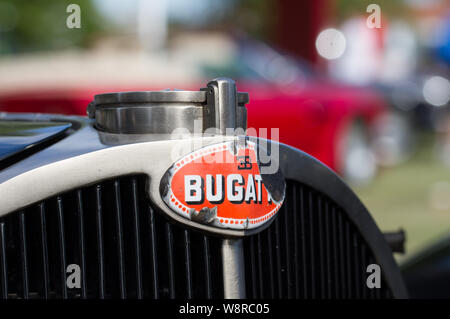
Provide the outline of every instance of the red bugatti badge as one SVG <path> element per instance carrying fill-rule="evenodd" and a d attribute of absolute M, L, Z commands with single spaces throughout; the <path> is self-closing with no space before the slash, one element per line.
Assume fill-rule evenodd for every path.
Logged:
<path fill-rule="evenodd" d="M 166 204 L 176 213 L 193 221 L 216 227 L 240 230 L 257 228 L 271 220 L 280 208 L 284 200 L 285 184 L 280 172 L 271 176 L 261 173 L 258 158 L 257 145 L 249 140 L 242 143 L 230 141 L 201 148 L 187 155 L 175 162 L 162 178 L 160 187 L 161 195 Z"/>

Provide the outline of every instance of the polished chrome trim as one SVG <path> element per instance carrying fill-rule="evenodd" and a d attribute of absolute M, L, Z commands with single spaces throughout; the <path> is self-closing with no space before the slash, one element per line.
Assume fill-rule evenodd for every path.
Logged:
<path fill-rule="evenodd" d="M 245 269 L 244 264 L 243 239 L 224 239 L 222 242 L 223 277 L 224 287 L 224 299 L 242 299 L 246 297 L 245 286 Z"/>
<path fill-rule="evenodd" d="M 237 115 L 237 89 L 234 81 L 226 78 L 218 78 L 208 83 L 208 94 L 212 95 L 210 101 L 214 109 L 215 117 L 214 115 L 215 123 L 214 127 L 218 129 L 221 134 L 227 134 L 226 129 L 231 128 L 236 129 L 238 120 L 236 117 Z"/>
<path fill-rule="evenodd" d="M 162 91 L 144 91 L 124 92 L 97 94 L 94 99 L 95 104 L 102 105 L 124 103 L 141 103 L 164 102 L 175 102 L 182 103 L 186 102 L 193 103 L 205 103 L 207 99 L 205 91 L 195 91 L 173 90 L 166 90 Z M 248 93 L 242 92 L 237 92 L 237 100 L 239 104 L 246 104 L 249 100 Z"/>
<path fill-rule="evenodd" d="M 167 90 L 163 91 L 143 91 L 127 92 L 107 93 L 95 95 L 94 100 L 95 104 L 102 105 L 124 103 L 143 103 L 162 102 L 160 103 L 169 102 L 176 102 L 181 103 L 186 102 L 191 103 L 201 103 L 206 101 L 206 95 L 204 91 L 178 91 Z"/>
<path fill-rule="evenodd" d="M 169 134 L 180 128 L 184 129 L 193 134 L 196 128 L 198 132 L 203 132 L 202 122 L 203 120 L 203 110 L 202 105 L 198 103 L 178 102 L 174 103 L 158 102 L 159 103 L 125 104 L 112 105 L 109 107 L 100 107 L 95 110 L 96 128 L 104 132 L 120 134 Z"/>
<path fill-rule="evenodd" d="M 210 128 L 216 128 L 221 134 L 225 134 L 227 128 L 246 128 L 246 113 L 245 104 L 249 102 L 248 93 L 238 93 L 234 81 L 227 78 L 218 78 L 208 83 L 207 88 L 203 88 L 198 91 L 146 91 L 109 93 L 96 95 L 88 107 L 88 116 L 95 119 L 95 127 L 103 132 L 121 134 L 170 134 L 176 130 L 184 129 L 191 133 L 201 133 Z"/>

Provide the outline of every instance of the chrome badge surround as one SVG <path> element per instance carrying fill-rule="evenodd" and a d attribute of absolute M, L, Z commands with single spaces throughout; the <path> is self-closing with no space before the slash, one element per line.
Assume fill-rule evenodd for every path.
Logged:
<path fill-rule="evenodd" d="M 283 203 L 285 194 L 285 181 L 279 170 L 276 175 L 278 182 L 277 196 L 273 196 L 269 190 L 264 183 L 264 178 L 260 171 L 259 154 L 260 148 L 257 143 L 248 140 L 244 136 L 230 141 L 214 144 L 200 148 L 180 158 L 166 172 L 160 182 L 160 190 L 161 196 L 166 205 L 173 211 L 184 218 L 196 223 L 207 225 L 213 228 L 240 230 L 257 229 L 273 220 Z M 242 163 L 235 161 L 247 153 L 252 162 L 245 163 L 252 168 L 253 175 L 250 173 L 244 177 L 244 174 L 233 174 L 241 177 L 245 186 L 241 186 L 242 200 L 235 206 L 226 198 L 225 183 L 225 171 L 229 169 L 215 171 L 211 176 L 222 177 L 223 186 L 216 188 L 216 197 L 219 188 L 222 199 L 214 203 L 206 201 L 204 190 L 207 186 L 203 185 L 202 197 L 204 206 L 191 205 L 177 196 L 173 190 L 174 184 L 174 177 L 185 167 L 196 164 L 195 173 L 203 175 L 207 169 L 226 166 L 232 169 L 234 173 L 238 173 L 244 169 L 239 167 Z M 229 161 L 225 163 L 204 163 L 205 157 L 223 154 L 219 159 Z M 244 199 L 244 192 L 249 196 L 249 188 L 253 195 L 253 199 Z M 182 189 L 186 190 L 186 185 L 177 185 Z M 201 183 L 204 184 L 204 178 Z M 256 177 L 260 179 L 255 181 Z"/>

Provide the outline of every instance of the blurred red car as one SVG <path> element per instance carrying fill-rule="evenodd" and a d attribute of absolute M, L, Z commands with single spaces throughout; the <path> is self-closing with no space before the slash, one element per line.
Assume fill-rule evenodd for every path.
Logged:
<path fill-rule="evenodd" d="M 376 93 L 366 90 L 356 89 L 316 83 L 309 84 L 300 91 L 288 94 L 279 88 L 265 84 L 238 83 L 239 90 L 249 92 L 250 96 L 250 102 L 247 107 L 248 111 L 248 127 L 258 129 L 267 128 L 270 135 L 270 128 L 279 128 L 279 140 L 304 151 L 317 158 L 333 169 L 345 175 L 345 162 L 351 138 L 360 138 L 369 139 L 370 128 L 379 116 L 385 112 L 385 106 L 383 101 Z M 162 88 L 103 88 L 99 89 L 85 90 L 66 90 L 31 92 L 22 92 L 18 94 L 0 96 L 0 110 L 8 112 L 29 112 L 86 115 L 87 104 L 92 101 L 94 95 L 103 92 L 130 90 L 150 90 Z M 363 131 L 354 136 L 353 130 L 358 127 Z"/>
<path fill-rule="evenodd" d="M 378 118 L 387 112 L 387 106 L 382 96 L 372 90 L 341 85 L 319 78 L 298 61 L 280 54 L 264 45 L 259 44 L 251 46 L 246 46 L 242 49 L 237 65 L 223 67 L 218 70 L 205 65 L 205 77 L 228 76 L 236 79 L 239 91 L 249 92 L 251 102 L 247 105 L 248 111 L 248 128 L 267 128 L 270 135 L 270 128 L 279 128 L 279 140 L 304 151 L 315 157 L 345 177 L 356 182 L 360 182 L 372 177 L 376 169 L 376 164 L 370 148 L 372 129 Z M 52 89 L 0 95 L 0 111 L 50 113 L 86 115 L 86 107 L 96 93 L 117 91 L 158 90 L 166 88 L 149 86 L 135 87 L 105 87 L 100 85 L 96 88 L 84 89 Z M 185 89 L 198 89 L 198 85 L 191 83 Z M 271 73 L 267 71 L 271 63 L 276 64 Z"/>

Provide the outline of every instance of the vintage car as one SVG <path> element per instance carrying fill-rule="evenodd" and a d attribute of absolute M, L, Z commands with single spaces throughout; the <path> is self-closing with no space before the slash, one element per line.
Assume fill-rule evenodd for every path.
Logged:
<path fill-rule="evenodd" d="M 239 135 L 247 124 L 247 104 L 251 95 L 237 91 L 233 80 L 218 77 L 199 91 L 158 91 L 106 93 L 97 95 L 86 106 L 89 117 L 9 113 L 0 113 L 0 297 L 5 298 L 333 298 L 407 298 L 407 292 L 389 244 L 362 203 L 345 183 L 326 166 L 306 153 L 285 144 L 253 136 Z"/>

